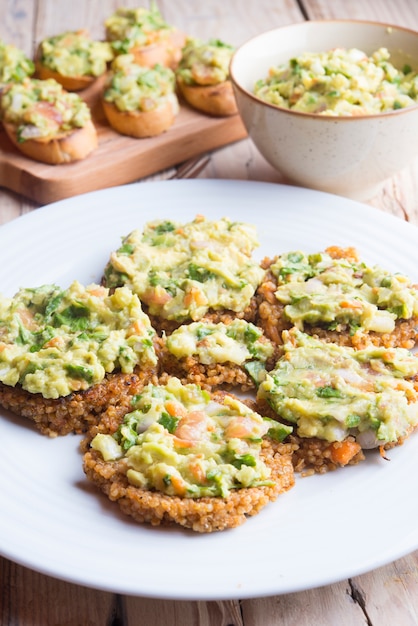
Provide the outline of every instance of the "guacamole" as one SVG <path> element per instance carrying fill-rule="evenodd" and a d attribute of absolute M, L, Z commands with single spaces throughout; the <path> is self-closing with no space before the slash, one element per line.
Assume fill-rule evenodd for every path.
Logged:
<path fill-rule="evenodd" d="M 260 328 L 244 320 L 237 319 L 228 324 L 221 323 L 195 322 L 181 326 L 166 338 L 166 344 L 169 352 L 179 359 L 190 356 L 195 356 L 200 363 L 207 365 L 219 363 L 232 363 L 238 365 L 245 365 L 251 372 L 255 363 L 264 363 L 273 355 L 274 349 L 270 341 L 265 338 Z"/>
<path fill-rule="evenodd" d="M 55 36 L 46 39 L 41 42 L 39 49 L 40 60 L 42 64 L 52 70 L 57 72 L 63 76 L 73 77 L 82 76 L 90 76 L 97 77 L 103 75 L 107 68 L 107 63 L 113 59 L 113 52 L 109 42 L 93 41 L 85 30 L 71 31 Z"/>
<path fill-rule="evenodd" d="M 0 87 L 8 83 L 22 81 L 25 77 L 30 76 L 34 73 L 35 69 L 34 63 L 28 58 L 26 56 L 22 50 L 11 44 L 7 44 L 0 39 Z"/>
<path fill-rule="evenodd" d="M 294 329 L 283 332 L 284 346 L 284 355 L 258 388 L 258 398 L 267 401 L 279 417 L 297 425 L 297 434 L 302 437 L 317 437 L 330 442 L 341 441 L 350 435 L 354 436 L 363 449 L 396 442 L 418 425 L 418 393 L 415 380 L 418 375 L 418 358 L 404 348 L 387 348 L 371 346 L 360 350 L 320 341 Z"/>
<path fill-rule="evenodd" d="M 176 74 L 183 79 L 186 84 L 191 85 L 215 85 L 224 82 L 229 79 L 229 67 L 234 48 L 218 39 L 210 39 L 207 43 L 197 39 L 188 38 L 182 52 L 182 56 Z"/>
<path fill-rule="evenodd" d="M 227 497 L 232 490 L 272 484 L 271 472 L 261 457 L 263 437 L 268 436 L 281 440 L 290 432 L 289 428 L 283 427 L 274 420 L 263 418 L 234 397 L 226 395 L 220 399 L 213 399 L 209 393 L 194 385 L 182 385 L 177 378 L 171 378 L 165 386 L 148 385 L 133 401 L 133 411 L 127 415 L 115 435 L 97 434 L 90 445 L 100 452 L 106 461 L 125 459 L 128 481 L 134 486 L 149 490 L 155 490 L 174 496 L 197 498 L 208 496 Z"/>
<path fill-rule="evenodd" d="M 376 114 L 403 108 L 416 104 L 418 100 L 418 74 L 407 63 L 401 68 L 394 67 L 390 61 L 390 54 L 386 48 L 381 48 L 369 55 L 358 49 L 337 48 L 326 52 L 308 52 L 293 58 L 288 62 L 271 68 L 268 76 L 257 81 L 254 88 L 254 94 L 268 103 L 294 111 L 332 116 L 346 116 Z"/>
<path fill-rule="evenodd" d="M 113 253 L 105 270 L 105 279 L 107 286 L 128 285 L 149 308 L 149 313 L 166 319 L 180 322 L 190 319 L 197 322 L 210 309 L 227 309 L 239 312 L 246 308 L 265 273 L 250 255 L 259 242 L 253 225 L 230 221 L 227 217 L 213 222 L 198 215 L 193 221 L 183 224 L 166 220 L 159 220 L 147 223 L 143 230 L 135 230 L 125 237 L 120 248 Z"/>
<path fill-rule="evenodd" d="M 25 78 L 21 83 L 11 84 L 3 91 L 0 102 L 1 116 L 4 122 L 9 123 L 17 127 L 19 141 L 35 138 L 50 138 L 86 125 L 91 119 L 91 114 L 87 105 L 77 94 L 67 92 L 54 79 L 44 80 Z"/>
<path fill-rule="evenodd" d="M 75 280 L 67 289 L 52 285 L 21 289 L 13 298 L 0 297 L 0 382 L 13 387 L 17 385 L 32 393 L 40 393 L 46 398 L 56 398 L 68 395 L 74 391 L 84 390 L 103 380 L 106 374 L 118 370 L 130 374 L 138 364 L 147 367 L 155 365 L 157 360 L 153 345 L 154 332 L 147 317 L 143 312 L 138 298 L 125 287 L 118 289 L 112 294 L 104 287 L 93 284 L 85 287 Z"/>
<path fill-rule="evenodd" d="M 126 54 L 133 48 L 142 47 L 156 43 L 162 40 L 167 40 L 173 28 L 165 22 L 155 2 L 151 2 L 150 9 L 142 8 L 120 8 L 105 21 L 105 25 L 107 38 L 115 52 L 119 54 Z"/>
<path fill-rule="evenodd" d="M 359 330 L 386 333 L 393 332 L 397 319 L 409 319 L 418 316 L 418 287 L 412 284 L 409 278 L 400 273 L 392 273 L 377 266 L 370 266 L 363 262 L 345 258 L 333 258 L 327 251 L 309 254 L 299 251 L 292 251 L 279 256 L 270 268 L 278 283 L 275 295 L 278 301 L 284 305 L 284 315 L 302 331 L 306 324 L 323 325 L 330 330 L 340 330 L 347 328 L 353 333 Z"/>
<path fill-rule="evenodd" d="M 104 93 L 104 100 L 115 105 L 121 111 L 150 111 L 156 109 L 168 100 L 173 103 L 175 112 L 179 111 L 178 102 L 175 93 L 175 77 L 172 70 L 159 64 L 151 68 L 143 67 L 135 63 L 133 55 L 126 54 L 116 57 L 112 64 L 112 69 Z"/>

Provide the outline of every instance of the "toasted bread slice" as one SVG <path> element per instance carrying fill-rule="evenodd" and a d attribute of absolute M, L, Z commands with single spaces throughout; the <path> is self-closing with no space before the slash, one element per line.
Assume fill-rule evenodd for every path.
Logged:
<path fill-rule="evenodd" d="M 171 100 L 167 100 L 156 108 L 149 111 L 120 111 L 115 104 L 102 100 L 103 108 L 107 119 L 112 128 L 121 134 L 137 138 L 143 138 L 156 136 L 168 130 L 174 124 L 176 113 L 176 108 Z"/>
<path fill-rule="evenodd" d="M 54 165 L 68 163 L 86 158 L 91 152 L 97 148 L 98 142 L 96 129 L 92 121 L 88 121 L 85 126 L 67 132 L 50 138 L 36 138 L 23 141 L 18 141 L 17 127 L 9 123 L 4 123 L 5 130 L 9 138 L 16 148 L 26 156 L 35 160 Z"/>
<path fill-rule="evenodd" d="M 21 153 L 33 159 L 50 164 L 61 164 L 83 159 L 95 149 L 98 143 L 96 130 L 93 124 L 89 107 L 79 95 L 67 91 L 56 81 L 52 79 L 46 80 L 25 78 L 22 82 L 8 85 L 1 93 L 0 106 L 2 121 L 6 132 L 11 141 Z"/>
<path fill-rule="evenodd" d="M 174 30 L 166 37 L 144 46 L 135 46 L 129 49 L 129 53 L 133 55 L 136 63 L 145 67 L 154 67 L 157 63 L 175 70 L 181 58 L 181 51 L 186 39 L 185 35 L 179 31 Z"/>
<path fill-rule="evenodd" d="M 111 43 L 113 49 L 116 54 L 133 54 L 136 63 L 144 67 L 153 67 L 156 63 L 174 69 L 177 65 L 181 57 L 181 52 L 186 40 L 185 34 L 166 22 L 155 4 L 151 5 L 150 9 L 142 8 L 118 8 L 105 22 L 106 40 Z"/>
<path fill-rule="evenodd" d="M 238 111 L 235 98 L 230 80 L 214 85 L 191 85 L 186 83 L 181 76 L 177 76 L 177 83 L 179 90 L 183 97 L 192 107 L 209 115 L 221 117 L 235 115 Z"/>
<path fill-rule="evenodd" d="M 87 30 L 81 29 L 76 31 L 68 31 L 58 35 L 44 39 L 39 44 L 35 59 L 36 74 L 39 79 L 44 80 L 53 79 L 63 86 L 67 91 L 79 91 L 88 87 L 106 72 L 108 63 L 113 59 L 114 55 L 109 42 L 94 41 Z"/>
<path fill-rule="evenodd" d="M 35 61 L 36 73 L 37 77 L 42 80 L 54 79 L 58 82 L 68 91 L 80 91 L 89 87 L 97 78 L 90 75 L 70 76 L 66 76 L 56 71 L 51 69 L 45 65 L 38 59 Z"/>

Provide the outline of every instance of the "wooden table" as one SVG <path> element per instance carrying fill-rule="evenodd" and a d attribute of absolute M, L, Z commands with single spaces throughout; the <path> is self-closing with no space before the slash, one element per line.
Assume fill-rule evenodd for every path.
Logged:
<path fill-rule="evenodd" d="M 180 626 L 256 626 L 314 626 L 328 625 L 409 626 L 418 623 L 418 551 L 404 558 L 372 572 L 325 587 L 281 596 L 235 601 L 187 602 L 124 597 L 67 583 L 44 576 L 4 559 L 0 559 L 0 625 L 39 626 L 99 626 L 103 625 Z M 277 26 L 310 19 L 349 18 L 381 21 L 418 29 L 418 0 L 264 0 L 159 0 L 159 6 L 167 20 L 186 32 L 204 39 L 215 36 L 237 45 L 254 35 Z M 14 43 L 32 55 L 38 42 L 45 36 L 83 27 L 89 28 L 93 36 L 99 38 L 103 36 L 103 20 L 119 6 L 141 6 L 133 1 L 103 0 L 1 0 L 0 38 Z M 203 178 L 241 179 L 274 182 L 282 182 L 281 177 L 261 157 L 248 138 L 213 152 L 209 163 L 199 175 Z M 418 225 L 418 163 L 412 163 L 410 167 L 388 181 L 378 196 L 371 199 L 370 204 Z M 0 222 L 4 223 L 37 208 L 36 204 L 3 188 L 0 192 Z"/>

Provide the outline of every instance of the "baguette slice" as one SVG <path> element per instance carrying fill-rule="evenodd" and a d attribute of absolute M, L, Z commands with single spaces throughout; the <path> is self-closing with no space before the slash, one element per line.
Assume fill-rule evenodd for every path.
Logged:
<path fill-rule="evenodd" d="M 232 86 L 230 80 L 214 85 L 188 85 L 181 76 L 177 76 L 177 83 L 179 91 L 185 100 L 194 108 L 212 116 L 230 116 L 236 114 L 238 111 Z"/>
<path fill-rule="evenodd" d="M 175 70 L 181 58 L 181 50 L 186 40 L 185 35 L 179 31 L 174 30 L 166 40 L 162 39 L 154 43 L 140 47 L 133 47 L 128 52 L 133 55 L 136 63 L 145 67 L 154 67 L 157 63 Z"/>
<path fill-rule="evenodd" d="M 3 124 L 8 137 L 17 149 L 26 156 L 32 159 L 52 165 L 64 164 L 83 159 L 89 155 L 98 145 L 97 133 L 94 125 L 90 119 L 84 126 L 53 137 L 28 139 L 22 142 L 18 140 L 17 127 L 12 124 L 4 122 Z"/>
<path fill-rule="evenodd" d="M 69 31 L 41 41 L 38 47 L 35 62 L 36 76 L 42 80 L 53 79 L 68 91 L 79 91 L 84 90 L 105 74 L 109 62 L 113 59 L 114 55 L 109 43 L 92 40 L 87 30 L 82 29 L 75 31 Z"/>
<path fill-rule="evenodd" d="M 39 79 L 43 80 L 54 79 L 59 83 L 68 91 L 80 91 L 85 89 L 91 85 L 97 80 L 97 77 L 91 75 L 69 76 L 63 75 L 56 71 L 51 69 L 43 64 L 38 58 L 35 62 L 36 74 Z"/>
<path fill-rule="evenodd" d="M 168 100 L 153 110 L 147 111 L 120 111 L 114 103 L 106 102 L 103 98 L 102 102 L 104 111 L 107 119 L 112 128 L 121 134 L 137 138 L 143 138 L 156 136 L 168 130 L 174 122 L 176 113 L 176 108 L 171 100 Z"/>

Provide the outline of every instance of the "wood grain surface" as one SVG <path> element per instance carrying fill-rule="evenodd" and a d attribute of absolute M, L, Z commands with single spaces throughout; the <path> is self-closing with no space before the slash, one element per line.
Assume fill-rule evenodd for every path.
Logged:
<path fill-rule="evenodd" d="M 180 97 L 180 110 L 172 127 L 157 137 L 137 139 L 119 134 L 111 128 L 106 119 L 101 103 L 101 97 L 103 90 L 103 80 L 99 80 L 79 94 L 89 105 L 98 137 L 98 147 L 85 159 L 71 163 L 58 165 L 50 165 L 38 162 L 23 155 L 12 144 L 3 129 L 0 133 L 0 185 L 25 196 L 41 204 L 49 203 L 79 194 L 129 183 L 171 167 L 191 158 L 244 138 L 246 133 L 239 114 L 228 117 L 213 117 L 202 114 L 190 107 Z"/>
<path fill-rule="evenodd" d="M 83 587 L 45 576 L 0 557 L 0 626 L 394 626 L 412 626 L 418 624 L 418 551 L 402 559 L 373 571 L 329 586 L 278 596 L 237 601 L 201 602 L 168 601 L 122 596 Z M 261 32 L 278 26 L 307 19 L 354 18 L 391 23 L 418 29 L 418 0 L 244 0 L 159 0 L 158 4 L 167 20 L 191 35 L 206 38 L 215 36 L 236 45 Z M 29 54 L 33 54 L 37 44 L 43 37 L 82 26 L 89 29 L 94 37 L 102 37 L 104 19 L 119 6 L 147 6 L 149 2 L 138 3 L 127 0 L 0 0 L 2 15 L 0 22 L 0 37 L 21 47 Z M 210 149 L 210 162 L 198 176 L 205 178 L 242 179 L 283 183 L 283 178 L 264 161 L 249 138 L 245 138 L 223 147 Z M 406 169 L 388 181 L 376 197 L 369 199 L 371 205 L 418 225 L 418 163 L 414 162 Z M 46 201 L 35 190 L 26 196 L 4 187 L 0 192 L 0 223 L 5 223 L 37 208 Z M 341 541 L 355 541 L 356 533 L 364 532 L 367 522 L 359 510 L 359 524 L 351 538 L 341 537 Z M 153 177 L 164 178 L 168 172 L 162 172 Z M 251 552 L 256 546 L 249 546 L 249 561 Z M 145 175 L 138 170 L 138 179 Z M 37 202 L 27 196 L 40 198 Z"/>

